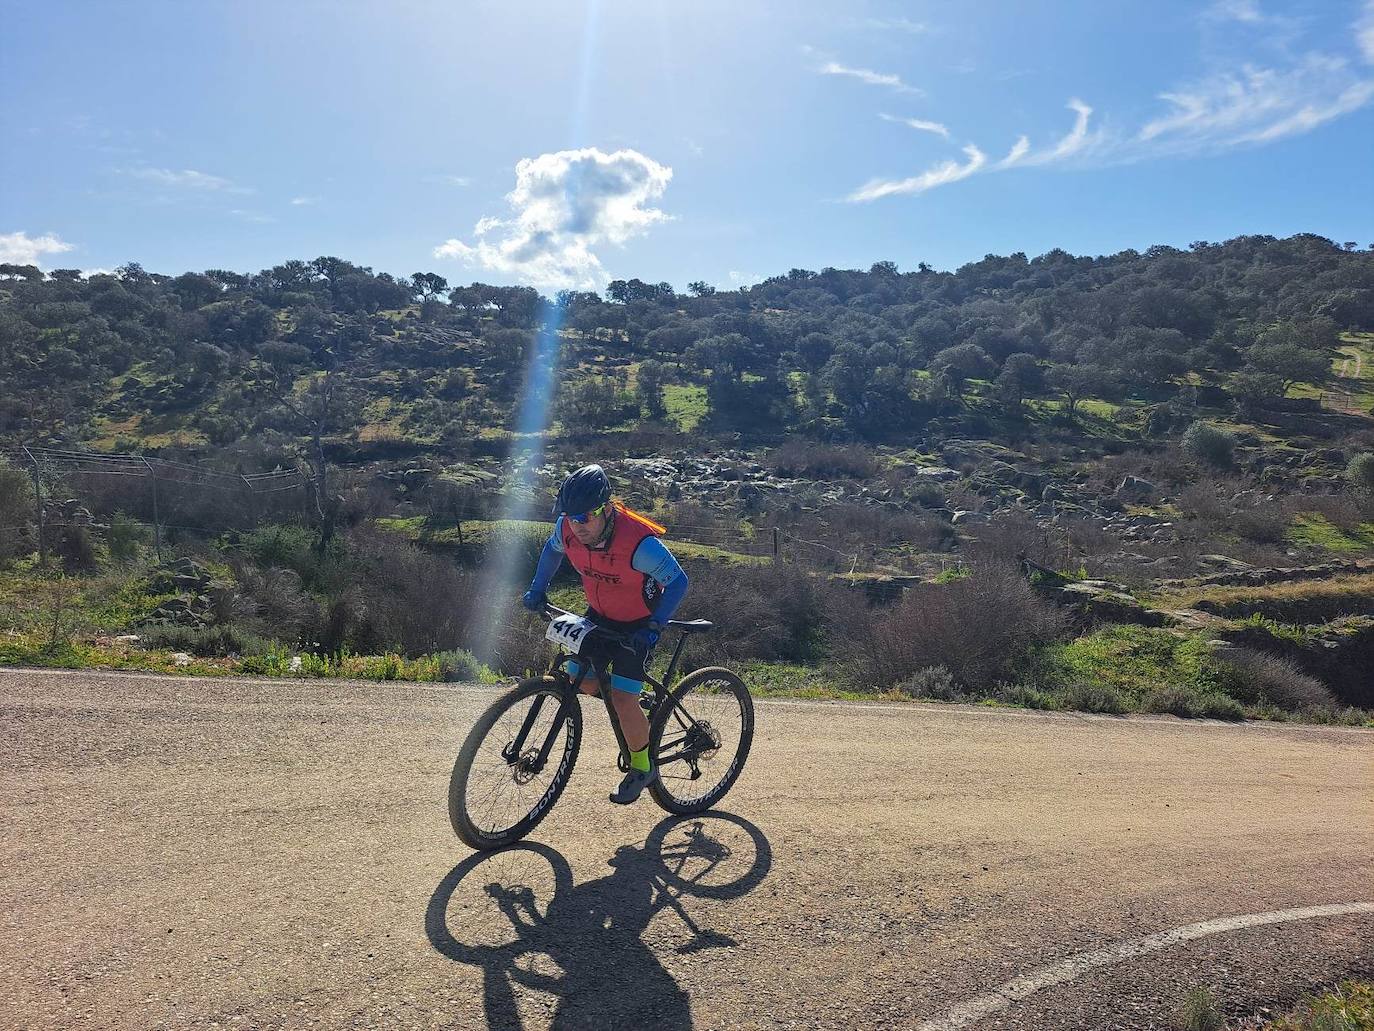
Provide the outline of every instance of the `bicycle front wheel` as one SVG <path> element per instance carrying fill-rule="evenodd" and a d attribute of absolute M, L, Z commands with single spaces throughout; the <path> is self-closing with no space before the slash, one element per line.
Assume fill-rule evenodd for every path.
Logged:
<path fill-rule="evenodd" d="M 566 683 L 549 675 L 522 681 L 498 699 L 479 718 L 460 748 L 451 776 L 448 795 L 450 822 L 459 838 L 476 850 L 498 849 L 520 840 L 542 821 L 566 787 L 578 755 L 582 726 L 581 708 Z"/>
<path fill-rule="evenodd" d="M 718 802 L 729 791 L 740 774 L 747 759 L 753 737 L 754 721 L 752 698 L 742 680 L 726 668 L 710 667 L 696 670 L 684 678 L 655 715 L 650 734 L 650 748 L 659 769 L 659 777 L 648 787 L 653 798 L 666 811 L 679 816 L 702 812 Z"/>

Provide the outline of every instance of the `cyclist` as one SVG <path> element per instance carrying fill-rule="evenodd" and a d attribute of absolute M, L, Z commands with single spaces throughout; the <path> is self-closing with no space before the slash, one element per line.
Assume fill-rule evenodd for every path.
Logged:
<path fill-rule="evenodd" d="M 521 600 L 530 611 L 541 612 L 547 602 L 546 589 L 566 556 L 581 577 L 588 604 L 587 618 L 608 629 L 631 635 L 631 645 L 610 645 L 593 638 L 583 652 L 597 676 L 584 679 L 582 691 L 595 695 L 609 672 L 611 699 L 630 753 L 630 769 L 609 800 L 621 805 L 634 802 L 659 773 L 648 756 L 649 724 L 639 703 L 648 656 L 688 590 L 687 576 L 659 538 L 667 529 L 613 499 L 609 479 L 600 465 L 587 465 L 568 476 L 560 488 L 554 508 L 555 526 L 541 553 L 532 582 Z M 577 660 L 569 660 L 569 672 L 576 677 L 581 669 Z"/>

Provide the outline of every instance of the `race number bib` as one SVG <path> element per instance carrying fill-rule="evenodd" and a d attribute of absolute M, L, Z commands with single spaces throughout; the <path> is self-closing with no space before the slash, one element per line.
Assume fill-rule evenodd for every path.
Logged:
<path fill-rule="evenodd" d="M 588 619 L 568 613 L 559 616 L 551 621 L 546 632 L 546 639 L 553 642 L 572 654 L 578 654 L 582 645 L 596 625 Z"/>

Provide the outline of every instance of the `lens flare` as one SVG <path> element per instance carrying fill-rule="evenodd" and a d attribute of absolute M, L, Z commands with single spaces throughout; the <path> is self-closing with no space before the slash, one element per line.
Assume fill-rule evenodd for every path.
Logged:
<path fill-rule="evenodd" d="M 528 500 L 535 494 L 535 475 L 543 460 L 560 347 L 560 331 L 565 311 L 558 305 L 546 304 L 542 323 L 534 341 L 527 367 L 509 459 L 511 468 L 498 517 L 502 521 L 524 518 Z M 509 600 L 516 594 L 522 579 L 532 573 L 532 569 L 521 568 L 527 554 L 521 546 L 522 536 L 519 532 L 499 533 L 494 527 L 483 566 L 479 598 L 484 602 L 474 650 L 481 661 L 491 664 L 496 657 L 502 619 L 510 612 Z"/>

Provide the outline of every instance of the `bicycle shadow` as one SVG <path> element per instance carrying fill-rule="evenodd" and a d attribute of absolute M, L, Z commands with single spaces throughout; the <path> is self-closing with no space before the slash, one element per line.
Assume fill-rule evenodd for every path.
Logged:
<path fill-rule="evenodd" d="M 558 1030 L 635 1026 L 687 1031 L 693 1027 L 689 998 L 642 935 L 656 915 L 672 909 L 691 936 L 670 950 L 680 955 L 739 944 L 727 935 L 700 927 L 681 901 L 683 895 L 725 901 L 741 897 L 760 885 L 772 866 L 771 846 L 757 826 L 733 814 L 709 812 L 692 817 L 663 819 L 651 831 L 642 847 L 621 846 L 609 860 L 611 874 L 575 885 L 565 857 L 545 844 L 523 843 L 496 852 L 475 854 L 457 865 L 436 887 L 425 912 L 425 932 L 434 949 L 451 960 L 480 967 L 483 973 L 483 1005 L 488 1026 L 503 1031 L 524 1029 L 522 1014 L 548 1004 L 534 993 L 550 995 L 556 1000 L 546 1026 Z"/>

